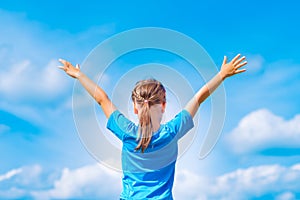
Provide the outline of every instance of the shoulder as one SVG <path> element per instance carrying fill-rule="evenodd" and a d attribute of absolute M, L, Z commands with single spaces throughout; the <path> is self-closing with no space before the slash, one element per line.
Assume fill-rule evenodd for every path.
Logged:
<path fill-rule="evenodd" d="M 190 130 L 190 129 L 194 127 L 194 124 L 193 119 L 190 113 L 186 110 L 181 110 L 173 119 L 166 123 L 166 127 L 174 134 L 178 134 L 179 132 L 179 137 L 181 137 Z"/>
<path fill-rule="evenodd" d="M 128 135 L 129 136 L 135 134 L 137 127 L 137 126 L 122 113 L 118 110 L 115 110 L 109 117 L 107 123 L 107 128 L 114 133 L 120 136 L 118 137 L 123 140 L 124 138 L 124 136 Z"/>
<path fill-rule="evenodd" d="M 168 122 L 167 123 L 168 126 L 177 125 L 179 125 L 183 123 L 184 122 L 193 122 L 193 119 L 191 115 L 187 110 L 184 109 L 180 111 L 173 119 Z"/>

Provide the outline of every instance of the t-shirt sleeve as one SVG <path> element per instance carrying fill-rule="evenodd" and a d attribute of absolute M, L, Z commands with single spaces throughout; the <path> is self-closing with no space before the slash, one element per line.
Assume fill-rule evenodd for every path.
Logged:
<path fill-rule="evenodd" d="M 108 119 L 107 124 L 107 128 L 121 140 L 123 141 L 125 136 L 128 134 L 132 134 L 133 133 L 133 129 L 137 126 L 136 125 L 124 116 L 120 111 L 117 110 L 113 112 Z"/>
<path fill-rule="evenodd" d="M 183 110 L 175 116 L 172 120 L 167 123 L 168 127 L 171 128 L 172 131 L 171 131 L 174 135 L 175 138 L 176 136 L 179 140 L 182 137 L 190 130 L 194 127 L 194 124 L 193 119 L 189 112 L 185 110 Z"/>

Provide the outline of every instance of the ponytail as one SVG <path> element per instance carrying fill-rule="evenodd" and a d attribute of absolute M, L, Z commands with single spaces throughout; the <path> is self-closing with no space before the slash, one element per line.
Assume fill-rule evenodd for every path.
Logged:
<path fill-rule="evenodd" d="M 151 116 L 150 108 L 151 106 L 157 104 L 164 103 L 166 102 L 165 93 L 166 92 L 164 87 L 163 86 L 160 82 L 153 79 L 148 79 L 150 80 L 144 80 L 137 83 L 132 93 L 132 98 L 133 102 L 139 105 L 140 105 L 139 116 L 139 123 L 138 138 L 137 136 L 138 143 L 135 149 L 136 150 L 140 150 L 140 148 L 143 153 L 144 152 L 150 143 L 152 138 L 153 130 Z"/>
<path fill-rule="evenodd" d="M 139 126 L 138 136 L 139 142 L 135 150 L 137 150 L 141 149 L 143 153 L 148 146 L 151 140 L 152 136 L 152 124 L 151 117 L 150 108 L 148 100 L 145 100 L 140 111 Z"/>

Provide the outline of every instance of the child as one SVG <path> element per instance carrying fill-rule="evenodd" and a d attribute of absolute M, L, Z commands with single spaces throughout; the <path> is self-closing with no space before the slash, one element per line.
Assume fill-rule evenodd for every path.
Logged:
<path fill-rule="evenodd" d="M 68 75 L 79 80 L 82 85 L 99 104 L 108 120 L 107 127 L 113 133 L 122 141 L 123 145 L 122 150 L 123 190 L 119 199 L 173 199 L 172 192 L 177 154 L 177 141 L 189 131 L 193 126 L 193 119 L 201 103 L 228 77 L 246 71 L 245 69 L 239 69 L 247 63 L 244 56 L 242 58 L 239 54 L 227 63 L 227 58 L 225 55 L 220 72 L 216 75 L 205 85 L 201 88 L 187 104 L 183 110 L 179 113 L 170 121 L 165 124 L 161 124 L 161 119 L 166 107 L 166 91 L 163 85 L 159 81 L 151 79 L 139 81 L 133 90 L 131 95 L 134 106 L 134 113 L 138 115 L 139 121 L 139 125 L 135 124 L 126 118 L 112 103 L 103 89 L 97 85 L 80 71 L 79 66 L 74 67 L 70 62 L 60 59 L 59 61 L 64 65 L 59 67 L 64 70 Z"/>

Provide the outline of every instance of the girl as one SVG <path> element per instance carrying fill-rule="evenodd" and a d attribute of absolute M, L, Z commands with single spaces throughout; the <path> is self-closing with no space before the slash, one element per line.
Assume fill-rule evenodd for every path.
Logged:
<path fill-rule="evenodd" d="M 60 59 L 59 61 L 64 65 L 59 67 L 64 70 L 69 76 L 79 80 L 82 85 L 99 104 L 108 120 L 107 127 L 113 133 L 122 141 L 123 145 L 122 150 L 123 190 L 119 199 L 173 199 L 172 191 L 177 153 L 177 142 L 183 136 L 193 127 L 193 119 L 200 105 L 226 78 L 239 73 L 247 71 L 239 68 L 247 64 L 244 55 L 242 58 L 239 54 L 227 63 L 227 57 L 225 56 L 219 73 L 213 77 L 210 81 L 201 88 L 187 104 L 183 110 L 179 113 L 170 121 L 165 124 L 161 124 L 161 119 L 166 107 L 166 91 L 163 85 L 159 81 L 151 79 L 139 81 L 133 90 L 131 95 L 134 106 L 134 113 L 138 115 L 139 121 L 139 125 L 135 124 L 126 118 L 112 103 L 103 89 L 97 85 L 80 71 L 79 66 L 74 67 L 70 62 Z"/>

